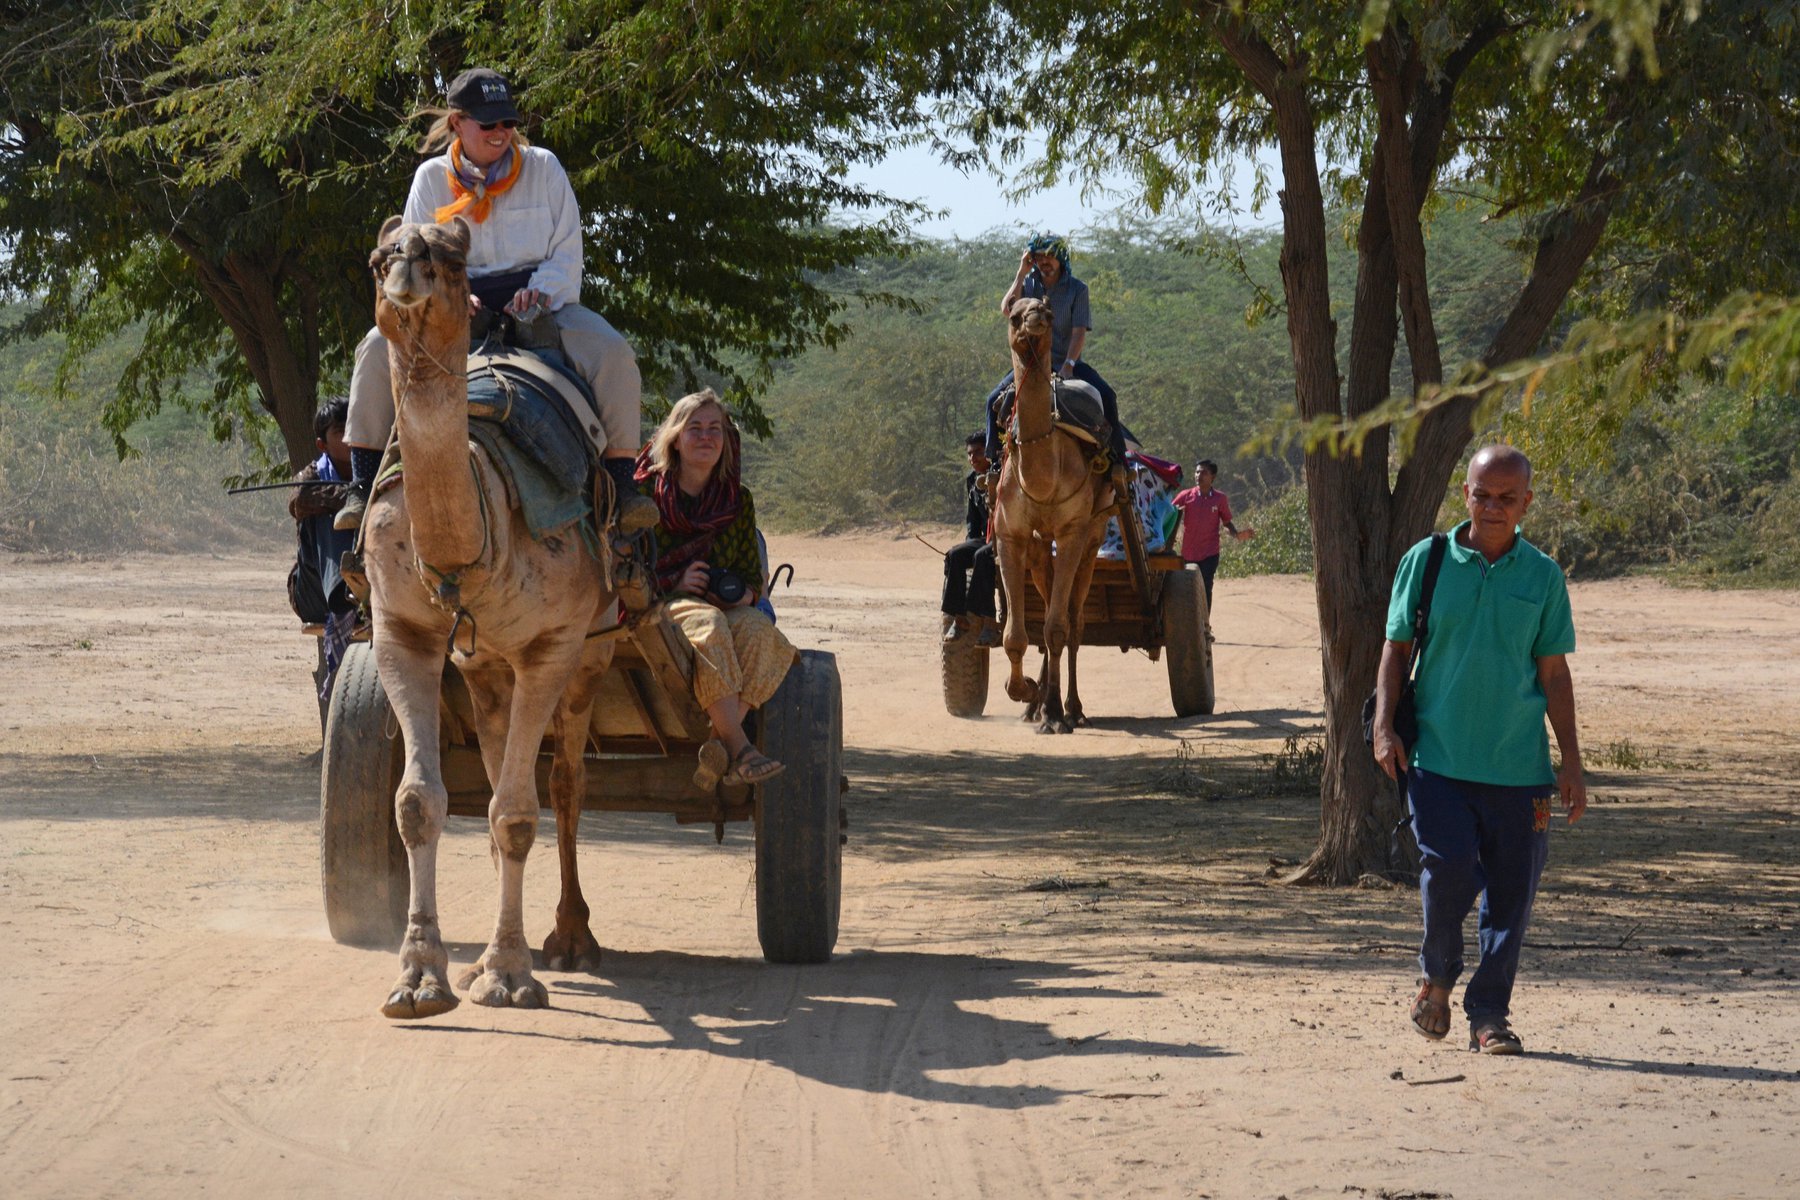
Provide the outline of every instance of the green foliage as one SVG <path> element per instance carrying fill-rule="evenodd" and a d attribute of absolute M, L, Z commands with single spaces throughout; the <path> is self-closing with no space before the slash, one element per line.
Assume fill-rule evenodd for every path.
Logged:
<path fill-rule="evenodd" d="M 532 136 L 560 154 L 590 223 L 585 299 L 634 340 L 652 388 L 723 376 L 753 430 L 765 429 L 753 392 L 781 358 L 841 339 L 844 294 L 821 288 L 820 275 L 898 246 L 909 207 L 844 182 L 844 170 L 921 127 L 920 94 L 957 70 L 960 2 L 883 6 L 774 0 L 497 0 L 468 4 L 327 0 L 276 6 L 253 0 L 66 0 L 0 11 L 0 127 L 0 288 L 42 304 L 16 333 L 67 332 L 70 363 L 118 332 L 143 323 L 149 333 L 119 378 L 106 420 L 115 434 L 175 398 L 174 383 L 202 369 L 214 387 L 192 400 L 224 437 L 259 407 L 277 418 L 294 462 L 311 446 L 305 425 L 322 389 L 345 378 L 350 350 L 370 319 L 366 254 L 381 218 L 399 209 L 417 159 L 418 111 L 466 64 L 503 69 L 520 85 Z"/>
<path fill-rule="evenodd" d="M 1584 766 L 1627 771 L 1638 771 L 1667 769 L 1678 765 L 1639 746 L 1627 738 L 1611 742 L 1597 750 L 1590 748 L 1584 756 Z"/>
<path fill-rule="evenodd" d="M 125 431 L 134 450 L 121 461 L 98 417 L 111 383 L 135 349 L 135 338 L 123 337 L 100 344 L 80 361 L 80 372 L 60 391 L 55 382 L 63 355 L 61 338 L 49 338 L 0 348 L 0 453 L 0 550 L 65 554 L 110 554 L 135 551 L 174 552 L 223 547 L 281 549 L 292 545 L 293 529 L 279 494 L 228 498 L 220 477 L 254 471 L 268 461 L 269 448 L 236 440 L 218 447 L 204 419 L 177 405 Z"/>
<path fill-rule="evenodd" d="M 1310 574 L 1314 565 L 1311 523 L 1307 511 L 1307 500 L 1305 488 L 1296 484 L 1283 490 L 1263 503 L 1246 508 L 1238 514 L 1235 523 L 1241 528 L 1255 528 L 1256 536 L 1246 542 L 1233 542 L 1226 546 L 1220 560 L 1220 574 L 1225 577 L 1243 577 L 1262 574 Z"/>
<path fill-rule="evenodd" d="M 1587 425 L 1596 406 L 1580 393 L 1559 394 L 1539 403 L 1530 421 L 1515 413 L 1502 424 L 1512 440 L 1532 456 L 1537 472 L 1534 503 L 1527 519 L 1527 535 L 1577 576 L 1605 575 L 1649 566 L 1701 581 L 1800 583 L 1800 416 L 1800 399 L 1794 392 L 1758 395 L 1689 379 L 1626 411 L 1612 413 L 1599 431 Z"/>
<path fill-rule="evenodd" d="M 812 349 L 780 367 L 763 402 L 776 430 L 770 441 L 746 453 L 762 517 L 778 527 L 816 529 L 909 520 L 956 521 L 961 515 L 962 437 L 981 426 L 981 402 L 1010 364 L 998 302 L 1016 266 L 1020 240 L 997 233 L 977 240 L 925 245 L 904 256 L 874 259 L 827 279 L 829 286 L 858 287 L 904 298 L 898 307 L 866 307 L 848 319 L 851 335 L 833 349 Z M 1298 480 L 1298 455 L 1244 448 L 1292 402 L 1287 336 L 1278 321 L 1246 321 L 1246 311 L 1278 286 L 1277 240 L 1270 234 L 1238 235 L 1172 220 L 1148 222 L 1117 213 L 1099 226 L 1071 232 L 1075 274 L 1090 286 L 1095 328 L 1084 355 L 1119 392 L 1121 417 L 1148 451 L 1191 468 L 1201 456 L 1221 462 L 1221 485 L 1260 536 L 1226 552 L 1226 570 L 1309 571 L 1311 546 L 1303 495 L 1289 493 Z M 1490 310 L 1473 301 L 1515 286 L 1522 267 L 1504 222 L 1483 223 L 1468 209 L 1450 206 L 1438 213 L 1427 244 L 1447 301 L 1441 325 L 1447 346 L 1471 349 L 1489 336 Z M 1332 251 L 1348 281 L 1351 251 L 1340 243 Z M 1260 526 L 1258 507 L 1276 504 L 1270 527 Z"/>

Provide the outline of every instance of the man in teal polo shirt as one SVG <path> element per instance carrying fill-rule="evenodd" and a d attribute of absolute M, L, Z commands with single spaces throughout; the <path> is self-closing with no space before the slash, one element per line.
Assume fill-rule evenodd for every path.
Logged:
<path fill-rule="evenodd" d="M 1559 793 L 1573 823 L 1586 807 L 1571 679 L 1566 660 L 1576 645 L 1565 580 L 1556 563 L 1518 535 L 1518 526 L 1532 499 L 1530 462 L 1513 446 L 1488 446 L 1471 460 L 1463 491 L 1470 519 L 1452 530 L 1437 580 L 1415 683 L 1418 744 L 1405 747 L 1394 732 L 1393 717 L 1412 651 L 1413 618 L 1422 590 L 1430 539 L 1418 543 L 1403 557 L 1394 581 L 1379 676 L 1372 749 L 1386 774 L 1403 778 L 1422 859 L 1420 887 L 1424 914 L 1420 987 L 1410 1014 L 1415 1030 L 1438 1041 L 1450 1027 L 1449 997 L 1463 969 L 1463 924 L 1478 895 L 1481 960 L 1464 991 L 1471 1049 L 1494 1054 L 1520 1054 L 1523 1044 L 1507 1023 L 1519 953 L 1547 853 L 1552 794 Z M 1546 715 L 1557 738 L 1563 765 L 1553 772 L 1545 728 Z"/>

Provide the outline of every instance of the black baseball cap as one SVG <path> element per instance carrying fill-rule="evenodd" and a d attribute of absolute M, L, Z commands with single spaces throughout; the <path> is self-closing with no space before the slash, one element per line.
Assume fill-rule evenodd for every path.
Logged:
<path fill-rule="evenodd" d="M 447 92 L 447 101 L 451 107 L 465 112 L 472 118 L 481 123 L 491 123 L 506 120 L 521 121 L 521 117 L 514 103 L 510 85 L 498 72 L 484 68 L 474 68 L 463 72 L 454 79 Z"/>

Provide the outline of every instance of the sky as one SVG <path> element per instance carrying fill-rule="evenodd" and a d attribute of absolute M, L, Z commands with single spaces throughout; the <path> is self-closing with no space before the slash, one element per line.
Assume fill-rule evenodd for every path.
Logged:
<path fill-rule="evenodd" d="M 918 234 L 935 239 L 973 238 L 996 228 L 1011 233 L 1047 230 L 1066 234 L 1107 220 L 1115 210 L 1128 205 L 1135 192 L 1129 179 L 1122 175 L 1107 176 L 1085 196 L 1081 185 L 1064 181 L 1013 204 L 1005 198 L 1001 185 L 979 167 L 966 175 L 938 161 L 929 146 L 914 146 L 896 152 L 878 164 L 858 166 L 850 171 L 849 180 L 903 199 L 918 200 L 947 213 L 939 218 L 918 220 L 914 228 Z M 1272 204 L 1256 215 L 1242 209 L 1234 214 L 1241 227 L 1266 227 L 1279 219 Z M 1239 174 L 1247 190 L 1248 175 Z"/>

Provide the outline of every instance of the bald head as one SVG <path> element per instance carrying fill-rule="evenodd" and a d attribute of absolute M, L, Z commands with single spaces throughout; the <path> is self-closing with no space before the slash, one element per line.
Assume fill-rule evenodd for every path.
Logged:
<path fill-rule="evenodd" d="M 1492 471 L 1496 474 L 1518 475 L 1529 490 L 1532 479 L 1532 468 L 1528 457 L 1514 446 L 1501 444 L 1486 446 L 1478 451 L 1470 461 L 1466 481 L 1472 485 L 1478 476 Z"/>
<path fill-rule="evenodd" d="M 1479 450 L 1471 460 L 1462 492 L 1470 518 L 1466 543 L 1481 551 L 1491 563 L 1511 548 L 1519 525 L 1532 499 L 1530 461 L 1517 448 L 1506 445 L 1490 445 Z"/>

